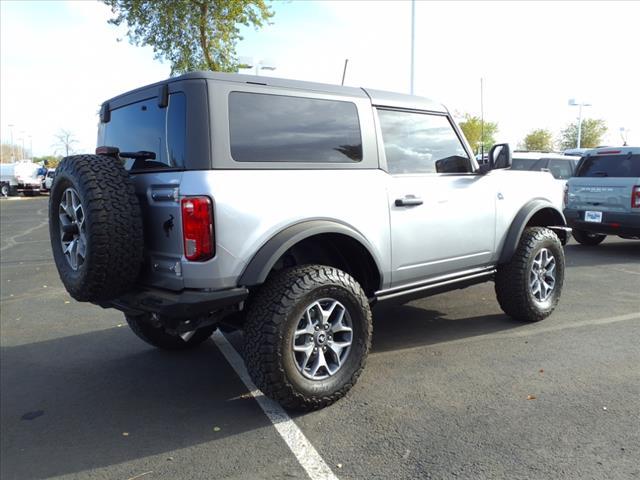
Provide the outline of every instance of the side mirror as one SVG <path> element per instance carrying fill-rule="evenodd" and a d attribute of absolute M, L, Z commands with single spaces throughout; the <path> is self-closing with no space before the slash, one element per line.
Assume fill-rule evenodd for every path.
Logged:
<path fill-rule="evenodd" d="M 503 143 L 505 144 L 496 144 L 491 147 L 489 154 L 489 162 L 491 169 L 505 169 L 511 167 L 512 163 L 512 156 L 509 144 Z"/>

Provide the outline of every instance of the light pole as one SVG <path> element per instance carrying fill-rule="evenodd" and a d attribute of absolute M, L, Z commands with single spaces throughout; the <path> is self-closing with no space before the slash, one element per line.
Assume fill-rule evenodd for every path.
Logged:
<path fill-rule="evenodd" d="M 25 143 L 24 139 L 25 131 L 22 131 L 20 132 L 21 136 L 21 142 L 22 146 L 21 155 L 21 160 L 25 160 Z"/>
<path fill-rule="evenodd" d="M 8 126 L 10 130 L 10 143 L 11 141 L 10 150 L 10 154 L 11 162 L 13 163 L 15 160 L 14 148 L 13 141 L 13 130 L 14 124 L 9 124 Z"/>
<path fill-rule="evenodd" d="M 581 134 L 582 112 L 582 107 L 592 106 L 590 103 L 582 102 L 576 102 L 576 100 L 572 98 L 568 103 L 569 106 L 578 106 L 579 108 L 578 124 L 577 141 L 577 147 L 575 148 L 580 148 L 581 142 Z"/>
<path fill-rule="evenodd" d="M 32 140 L 32 136 L 30 135 L 27 137 L 29 138 L 30 146 L 29 155 L 31 160 L 33 160 L 33 155 L 32 144 L 33 146 Z"/>
<path fill-rule="evenodd" d="M 410 56 L 411 54 L 410 63 L 410 94 L 413 95 L 414 93 L 414 79 L 415 73 L 414 69 L 415 59 L 415 0 L 411 0 L 411 39 Z"/>

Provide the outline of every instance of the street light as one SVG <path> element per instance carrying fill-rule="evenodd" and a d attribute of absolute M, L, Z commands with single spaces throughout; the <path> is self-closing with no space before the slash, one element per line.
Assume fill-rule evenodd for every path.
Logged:
<path fill-rule="evenodd" d="M 580 148 L 581 142 L 581 134 L 582 112 L 582 108 L 584 107 L 591 106 L 591 104 L 590 103 L 582 102 L 576 102 L 576 100 L 572 98 L 573 99 L 569 99 L 568 104 L 570 106 L 579 106 L 578 128 L 577 143 L 577 147 L 575 148 Z"/>

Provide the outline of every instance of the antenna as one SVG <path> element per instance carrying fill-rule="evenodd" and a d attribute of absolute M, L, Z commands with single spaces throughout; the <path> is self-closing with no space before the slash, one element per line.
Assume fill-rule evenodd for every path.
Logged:
<path fill-rule="evenodd" d="M 484 164 L 484 120 L 483 97 L 483 79 L 481 76 L 480 81 L 480 89 L 481 123 L 481 160 Z"/>
<path fill-rule="evenodd" d="M 345 78 L 347 69 L 348 61 L 348 57 L 345 61 L 344 65 L 342 78 L 341 85 L 344 85 Z"/>

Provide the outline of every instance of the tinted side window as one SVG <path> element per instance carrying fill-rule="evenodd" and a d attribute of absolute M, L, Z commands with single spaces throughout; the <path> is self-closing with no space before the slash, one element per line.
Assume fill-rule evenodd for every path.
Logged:
<path fill-rule="evenodd" d="M 533 159 L 513 158 L 511 170 L 534 171 L 540 171 L 544 168 L 546 168 L 547 161 L 544 159 Z"/>
<path fill-rule="evenodd" d="M 549 162 L 549 169 L 553 176 L 557 179 L 568 179 L 573 175 L 573 171 L 574 165 L 572 160 L 555 160 L 551 159 Z"/>
<path fill-rule="evenodd" d="M 106 125 L 104 145 L 118 147 L 121 152 L 128 152 L 149 151 L 155 153 L 155 159 L 144 160 L 125 159 L 125 169 L 152 168 L 183 167 L 185 154 L 186 108 L 186 99 L 183 93 L 178 92 L 169 95 L 169 105 L 165 108 L 158 108 L 158 98 L 153 98 L 131 104 L 111 111 L 111 121 Z"/>
<path fill-rule="evenodd" d="M 357 162 L 362 160 L 362 142 L 357 109 L 354 103 L 350 102 L 242 92 L 231 92 L 229 96 L 230 139 L 232 158 L 238 162 L 305 162 L 334 163 Z"/>
<path fill-rule="evenodd" d="M 391 174 L 414 173 L 463 173 L 471 171 L 470 160 L 452 126 L 446 116 L 386 110 L 378 110 L 388 169 Z"/>
<path fill-rule="evenodd" d="M 640 177 L 640 154 L 628 154 L 626 155 L 596 155 L 583 157 L 580 162 L 575 176 L 586 177 Z"/>

